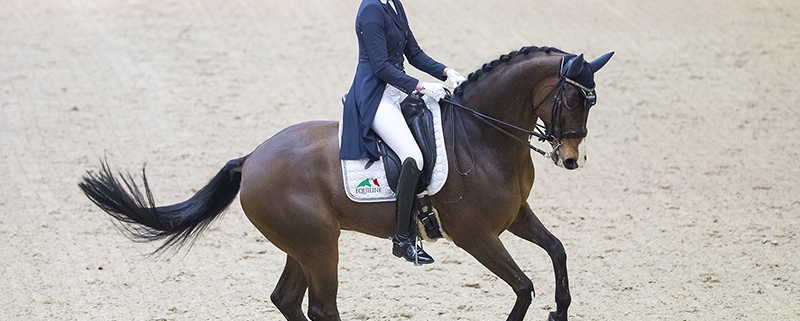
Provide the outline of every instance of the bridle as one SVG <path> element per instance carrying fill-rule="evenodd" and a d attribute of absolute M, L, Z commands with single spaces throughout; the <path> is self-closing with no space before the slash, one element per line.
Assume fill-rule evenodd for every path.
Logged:
<path fill-rule="evenodd" d="M 491 127 L 512 138 L 513 139 L 526 145 L 532 150 L 547 158 L 558 152 L 563 139 L 580 138 L 586 138 L 588 131 L 585 124 L 579 129 L 574 129 L 562 130 L 560 126 L 556 126 L 558 120 L 560 119 L 563 108 L 563 95 L 567 84 L 573 85 L 583 92 L 585 99 L 590 103 L 590 107 L 596 104 L 596 93 L 594 88 L 588 88 L 573 80 L 567 77 L 565 67 L 568 61 L 565 56 L 561 58 L 559 76 L 559 81 L 551 92 L 553 94 L 553 103 L 551 109 L 551 118 L 550 125 L 540 124 L 538 120 L 533 130 L 528 130 L 501 120 L 497 119 L 464 106 L 457 102 L 449 95 L 442 99 L 445 103 L 458 108 L 467 112 Z M 540 141 L 545 141 L 549 142 L 552 148 L 552 152 L 547 152 L 531 144 L 531 139 L 535 136 Z M 510 131 L 499 126 L 500 125 L 518 131 L 522 132 L 528 135 L 528 139 L 524 140 Z M 463 124 L 461 124 L 462 130 L 463 132 Z"/>

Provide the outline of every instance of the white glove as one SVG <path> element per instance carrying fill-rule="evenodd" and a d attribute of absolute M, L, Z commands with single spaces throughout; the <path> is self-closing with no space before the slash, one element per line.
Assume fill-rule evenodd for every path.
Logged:
<path fill-rule="evenodd" d="M 457 87 L 466 80 L 466 78 L 453 69 L 448 69 L 447 74 L 446 72 L 447 76 L 448 79 L 454 87 Z"/>
<path fill-rule="evenodd" d="M 434 99 L 435 101 L 439 101 L 441 99 L 445 97 L 446 93 L 442 84 L 438 83 L 423 82 L 422 85 L 425 88 L 420 92 L 423 94 Z"/>

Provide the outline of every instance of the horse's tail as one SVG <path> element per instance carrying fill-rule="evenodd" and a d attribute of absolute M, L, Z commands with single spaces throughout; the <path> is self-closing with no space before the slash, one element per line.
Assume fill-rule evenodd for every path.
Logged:
<path fill-rule="evenodd" d="M 105 160 L 99 172 L 87 172 L 79 186 L 90 200 L 119 222 L 118 226 L 128 238 L 136 242 L 149 242 L 165 239 L 164 243 L 150 254 L 159 253 L 169 249 L 173 254 L 186 244 L 191 245 L 194 241 L 208 226 L 216 218 L 232 203 L 239 191 L 241 179 L 241 168 L 247 156 L 231 160 L 202 188 L 188 200 L 172 205 L 156 207 L 143 167 L 142 178 L 144 185 L 144 195 L 129 174 L 119 174 L 119 179 L 113 174 Z"/>

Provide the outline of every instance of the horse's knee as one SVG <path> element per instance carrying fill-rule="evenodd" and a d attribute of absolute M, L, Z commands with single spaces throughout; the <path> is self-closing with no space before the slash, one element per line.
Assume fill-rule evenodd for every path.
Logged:
<path fill-rule="evenodd" d="M 517 301 L 529 304 L 532 302 L 532 298 L 534 294 L 534 287 L 532 281 L 526 277 L 523 277 L 519 285 L 514 287 L 514 291 L 517 297 Z"/>

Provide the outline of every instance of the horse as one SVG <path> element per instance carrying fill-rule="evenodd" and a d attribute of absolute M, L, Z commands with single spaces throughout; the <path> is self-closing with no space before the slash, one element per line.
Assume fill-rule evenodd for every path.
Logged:
<path fill-rule="evenodd" d="M 590 62 L 555 48 L 529 46 L 503 55 L 474 72 L 441 103 L 444 135 L 450 169 L 445 186 L 429 200 L 438 211 L 441 226 L 451 240 L 510 286 L 517 298 L 506 320 L 523 320 L 532 301 L 534 286 L 504 247 L 498 236 L 506 230 L 543 248 L 551 259 L 554 268 L 556 310 L 548 313 L 548 321 L 566 321 L 571 300 L 568 282 L 566 253 L 560 240 L 544 226 L 527 202 L 535 178 L 530 142 L 533 136 L 550 143 L 553 151 L 548 153 L 535 149 L 566 169 L 577 169 L 582 161 L 579 146 L 587 134 L 586 123 L 590 108 L 595 102 L 594 75 L 611 57 L 613 51 Z M 392 203 L 357 203 L 348 199 L 342 183 L 342 169 L 338 155 L 338 121 L 311 121 L 289 126 L 262 143 L 249 154 L 229 161 L 208 183 L 186 201 L 166 206 L 155 206 L 143 167 L 144 193 L 129 174 L 113 174 L 106 159 L 98 172 L 87 171 L 78 185 L 91 201 L 117 220 L 117 224 L 133 241 L 164 241 L 153 253 L 173 251 L 193 242 L 211 222 L 231 204 L 238 193 L 242 208 L 248 219 L 269 241 L 286 254 L 285 266 L 277 284 L 270 296 L 271 300 L 288 321 L 307 320 L 300 305 L 308 292 L 308 317 L 312 320 L 340 320 L 336 299 L 338 288 L 338 239 L 343 229 L 386 239 L 394 232 L 394 208 Z"/>

